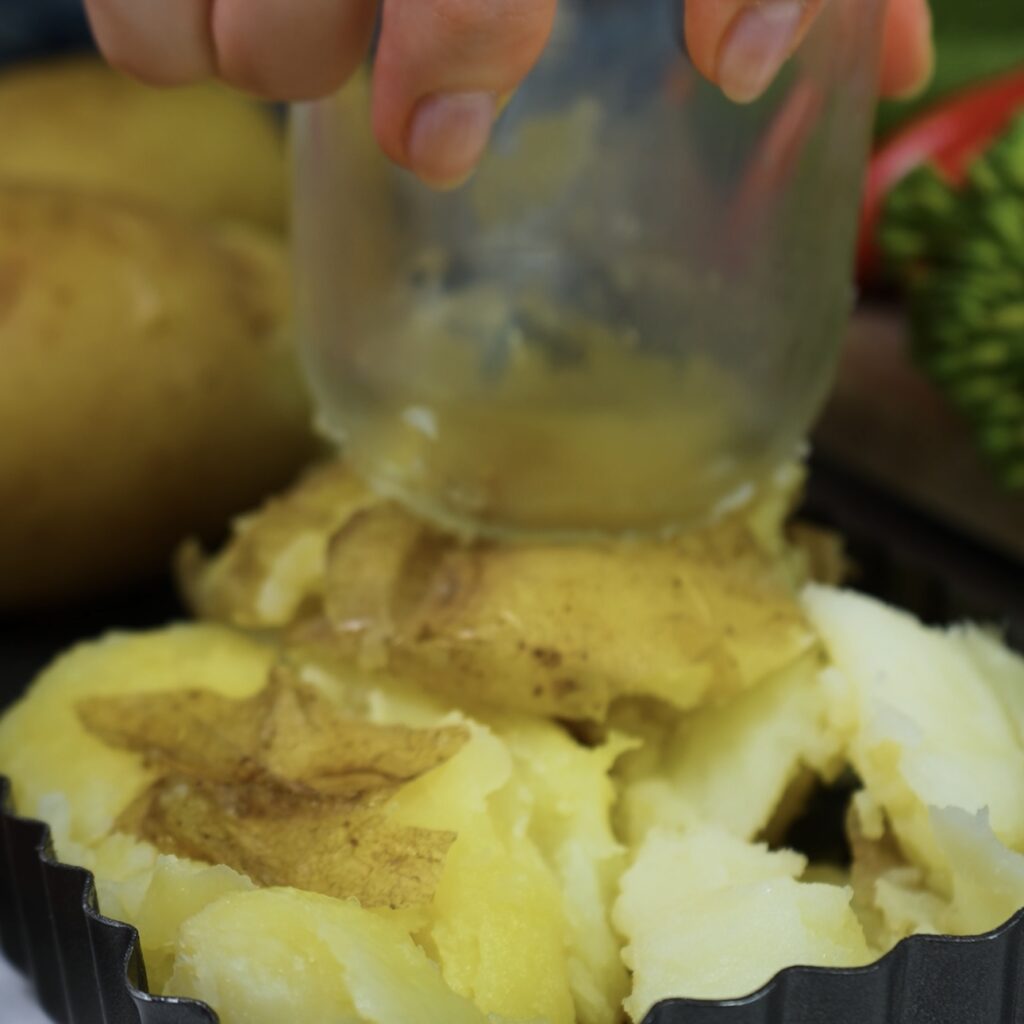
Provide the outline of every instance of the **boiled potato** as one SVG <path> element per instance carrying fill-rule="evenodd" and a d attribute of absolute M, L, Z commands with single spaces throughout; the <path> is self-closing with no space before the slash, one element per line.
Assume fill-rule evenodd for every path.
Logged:
<path fill-rule="evenodd" d="M 1024 851 L 1024 760 L 1020 701 L 1009 696 L 1024 674 L 1024 662 L 1007 652 L 980 654 L 980 639 L 972 632 L 927 629 L 909 615 L 867 597 L 821 587 L 811 587 L 803 603 L 824 641 L 834 665 L 831 693 L 852 717 L 854 732 L 848 754 L 876 805 L 883 811 L 905 856 L 927 872 L 929 883 L 943 889 L 948 879 L 947 857 L 937 839 L 929 808 L 952 806 L 974 814 L 987 808 L 994 833 L 1010 848 Z"/>
<path fill-rule="evenodd" d="M 544 1021 L 548 1024 L 615 1024 L 628 984 L 609 914 L 624 856 L 611 831 L 612 765 L 628 741 L 613 737 L 605 744 L 585 749 L 554 723 L 497 714 L 489 723 L 475 721 L 423 695 L 352 676 L 329 679 L 306 672 L 302 681 L 330 699 L 353 723 L 362 719 L 367 729 L 459 727 L 469 738 L 449 759 L 401 786 L 386 801 L 387 827 L 426 829 L 451 835 L 432 900 L 415 905 L 374 909 L 372 913 L 417 942 L 435 962 L 451 999 L 457 994 L 485 1013 L 511 1021 Z M 254 887 L 237 865 L 203 864 L 173 856 L 123 831 L 125 808 L 156 783 L 161 764 L 154 738 L 148 756 L 116 745 L 98 725 L 103 707 L 124 709 L 110 729 L 128 729 L 128 706 L 108 699 L 138 694 L 165 695 L 198 689 L 241 701 L 261 692 L 278 655 L 273 646 L 220 626 L 181 626 L 140 635 L 119 635 L 81 646 L 54 664 L 0 723 L 0 772 L 12 777 L 19 807 L 50 822 L 60 856 L 93 870 L 105 912 L 138 925 L 152 977 L 160 985 L 174 972 L 186 988 L 166 990 L 188 995 L 192 976 L 185 968 L 194 918 L 226 893 L 245 893 Z M 162 698 L 163 715 L 185 716 L 157 722 L 163 730 L 198 729 L 198 702 Z M 256 979 L 275 971 L 274 942 L 261 944 L 237 937 L 252 958 L 245 969 Z M 217 1007 L 229 1021 L 241 1010 L 230 1001 Z M 284 819 L 281 838 L 288 843 L 292 820 Z M 230 738 L 236 746 L 248 732 L 243 728 Z M 228 763 L 211 751 L 211 765 Z M 309 907 L 328 907 L 340 901 L 328 900 Z M 282 934 L 292 926 L 282 915 Z"/>
<path fill-rule="evenodd" d="M 208 563 L 193 548 L 185 574 L 193 601 L 206 615 L 236 624 L 181 627 L 87 644 L 57 662 L 0 724 L 0 772 L 12 775 L 21 807 L 51 823 L 60 855 L 93 871 L 106 912 L 138 924 L 154 983 L 166 993 L 211 1001 L 226 1024 L 296 1018 L 358 1024 L 411 1020 L 556 1024 L 621 1024 L 624 1009 L 636 1023 L 664 997 L 741 998 L 790 965 L 864 965 L 915 931 L 967 934 L 999 925 L 1024 902 L 1020 785 L 1024 775 L 1024 662 L 979 630 L 934 631 L 877 602 L 822 586 L 794 596 L 791 551 L 757 520 L 733 520 L 677 544 L 589 547 L 464 545 L 442 537 L 367 491 L 340 462 L 314 469 L 294 490 L 238 523 L 233 542 Z M 851 764 L 864 781 L 849 810 L 853 865 L 840 871 L 758 843 L 798 801 L 800 786 L 831 779 Z M 339 856 L 338 837 L 367 834 L 438 843 L 413 897 L 399 898 L 401 843 L 366 861 L 380 901 L 316 888 Z M 591 721 L 564 724 L 494 696 L 534 673 L 560 671 L 569 663 L 599 701 Z M 156 808 L 138 797 L 186 792 L 235 794 L 203 813 L 205 847 L 166 816 L 145 832 L 136 825 Z M 309 658 L 310 635 L 365 631 L 385 657 Z M 440 634 L 448 645 L 427 674 L 394 643 L 430 642 Z M 299 880 L 261 875 L 272 849 L 310 868 Z M 229 841 L 252 825 L 256 845 Z"/>
<path fill-rule="evenodd" d="M 16 804 L 23 813 L 51 818 L 49 796 L 60 793 L 66 805 L 66 819 L 57 830 L 58 850 L 63 836 L 79 844 L 92 844 L 105 837 L 122 811 L 153 778 L 139 756 L 112 748 L 85 729 L 78 715 L 78 703 L 90 698 L 199 688 L 241 700 L 262 690 L 275 654 L 267 645 L 218 626 L 177 626 L 150 634 L 113 634 L 96 642 L 83 644 L 61 657 L 42 674 L 25 697 L 0 719 L 0 772 L 12 780 Z"/>
<path fill-rule="evenodd" d="M 449 988 L 423 951 L 395 924 L 348 903 L 290 890 L 268 890 L 226 896 L 187 923 L 173 975 L 167 987 L 170 992 L 202 999 L 217 1008 L 224 1024 L 280 1024 L 283 1020 L 345 1024 L 488 1024 L 487 1016 Z"/>
<path fill-rule="evenodd" d="M 648 696 L 687 710 L 752 687 L 814 647 L 814 637 L 796 599 L 790 570 L 771 553 L 756 527 L 739 514 L 680 540 L 590 545 L 464 543 L 430 529 L 398 506 L 369 496 L 357 483 L 346 484 L 349 469 L 341 464 L 308 478 L 283 499 L 242 522 L 225 550 L 204 567 L 192 553 L 185 562 L 187 588 L 199 613 L 255 629 L 292 625 L 287 642 L 293 654 L 332 670 L 375 669 L 466 708 L 492 707 L 576 720 L 603 720 L 614 701 L 632 695 Z"/>
<path fill-rule="evenodd" d="M 979 935 L 1003 925 L 1024 906 L 1024 855 L 1007 848 L 992 831 L 986 811 L 975 815 L 957 807 L 930 808 L 929 816 L 937 845 L 944 858 L 946 873 L 941 893 L 928 886 L 922 869 L 901 862 L 884 840 L 867 849 L 862 841 L 854 843 L 854 878 L 862 899 L 868 895 L 878 917 L 872 923 L 880 948 L 889 948 L 901 939 L 913 934 Z M 867 883 L 872 887 L 869 893 L 864 892 Z"/>
<path fill-rule="evenodd" d="M 853 905 L 870 943 L 881 951 L 889 950 L 900 941 L 919 932 L 935 933 L 945 900 L 927 887 L 924 871 L 908 862 L 899 848 L 881 810 L 866 789 L 854 794 L 847 813 L 847 826 L 852 856 L 849 875 L 854 894 Z"/>
<path fill-rule="evenodd" d="M 402 510 L 383 505 L 354 515 L 331 541 L 327 572 L 326 618 L 330 631 L 317 645 L 326 658 L 363 665 L 382 656 L 389 673 L 455 700 L 479 702 L 542 715 L 602 721 L 616 698 L 634 695 L 652 696 L 683 710 L 750 688 L 812 647 L 814 641 L 791 590 L 742 524 L 726 523 L 681 541 L 593 545 L 523 544 L 466 546 L 425 530 Z"/>
<path fill-rule="evenodd" d="M 196 615 L 249 629 L 275 629 L 289 625 L 312 606 L 318 608 L 324 599 L 326 559 L 330 537 L 360 508 L 378 499 L 340 462 L 332 462 L 308 471 L 292 489 L 267 501 L 259 510 L 235 520 L 231 541 L 215 558 L 205 559 L 199 545 L 193 542 L 184 546 L 177 561 L 182 588 Z"/>
<path fill-rule="evenodd" d="M 159 854 L 154 848 L 127 835 L 109 832 L 117 816 L 151 780 L 151 772 L 138 757 L 106 746 L 82 726 L 77 713 L 78 703 L 88 698 L 201 687 L 238 699 L 262 689 L 274 653 L 267 646 L 219 627 L 183 626 L 150 635 L 114 635 L 71 651 L 46 670 L 27 695 L 0 720 L 0 773 L 11 779 L 18 808 L 50 824 L 57 853 L 64 860 L 94 871 L 101 908 L 111 917 L 132 922 L 139 930 L 149 978 L 158 987 L 169 977 L 181 924 L 223 893 L 253 888 L 248 879 L 225 866 L 210 866 Z"/>
<path fill-rule="evenodd" d="M 629 985 L 620 954 L 621 943 L 611 923 L 610 911 L 625 862 L 625 852 L 612 831 L 610 813 L 618 795 L 609 774 L 622 753 L 634 746 L 634 740 L 613 733 L 604 744 L 584 748 L 565 732 L 546 723 L 523 718 L 494 726 L 512 754 L 516 777 L 529 795 L 528 832 L 555 876 L 567 922 L 569 984 L 576 1006 L 576 1024 L 598 1024 L 615 1020 Z"/>
<path fill-rule="evenodd" d="M 973 815 L 959 807 L 931 808 L 932 827 L 951 872 L 951 898 L 947 909 L 940 919 L 941 930 L 947 933 L 966 935 L 983 933 L 1001 926 L 1024 906 L 1024 854 L 1008 849 L 993 832 L 985 812 Z"/>
<path fill-rule="evenodd" d="M 98 900 L 104 913 L 118 920 L 130 921 L 139 931 L 149 984 L 154 991 L 161 991 L 170 978 L 178 951 L 182 927 L 206 907 L 229 893 L 253 891 L 254 887 L 249 879 L 225 865 L 208 865 L 158 853 L 151 847 L 122 834 L 112 834 L 90 852 L 89 865 L 96 878 Z"/>
<path fill-rule="evenodd" d="M 168 209 L 205 220 L 242 220 L 279 232 L 284 227 L 287 209 L 286 166 L 283 134 L 267 112 L 251 101 L 211 83 L 167 91 L 146 87 L 111 69 L 96 57 L 78 56 L 12 68 L 0 74 L 0 128 L 6 143 L 0 149 L 0 179 L 101 190 L 116 195 L 155 202 Z"/>
<path fill-rule="evenodd" d="M 797 882 L 805 866 L 804 858 L 790 851 L 769 852 L 767 848 L 746 843 L 713 826 L 702 826 L 681 833 L 658 828 L 649 833 L 622 881 L 614 918 L 627 941 L 624 957 L 633 970 L 633 991 L 625 1005 L 633 1020 L 639 1022 L 657 1001 L 677 996 L 714 999 L 739 997 L 755 991 L 781 969 L 796 964 L 837 967 L 859 966 L 873 958 L 850 904 L 851 891 L 830 884 Z"/>
<path fill-rule="evenodd" d="M 612 733 L 605 742 L 585 748 L 554 723 L 524 716 L 482 712 L 472 724 L 473 741 L 448 763 L 397 795 L 390 806 L 396 822 L 454 830 L 459 836 L 449 854 L 436 901 L 417 931 L 426 946 L 433 949 L 453 987 L 507 1017 L 542 1007 L 561 1020 L 571 995 L 576 1024 L 607 1024 L 616 1020 L 628 983 L 610 913 L 625 855 L 611 828 L 611 810 L 617 797 L 610 773 L 619 756 L 634 745 L 633 739 Z M 422 728 L 464 718 L 433 695 L 387 680 L 366 681 L 352 675 L 325 677 L 307 665 L 302 679 L 328 689 L 355 713 L 377 723 Z M 507 887 L 511 878 L 519 878 L 514 904 L 509 902 Z M 521 927 L 529 932 L 529 939 L 512 940 Z M 564 947 L 567 961 L 563 972 L 557 950 Z"/>
<path fill-rule="evenodd" d="M 643 770 L 624 780 L 621 813 L 628 840 L 636 846 L 653 826 L 684 826 L 695 823 L 715 823 L 741 839 L 753 839 L 767 827 L 788 788 L 805 769 L 829 779 L 842 767 L 846 738 L 844 723 L 833 720 L 825 687 L 820 680 L 818 655 L 810 655 L 725 703 L 681 716 L 676 725 L 659 738 L 659 756 L 645 764 Z"/>
<path fill-rule="evenodd" d="M 71 597 L 160 569 L 176 543 L 190 531 L 214 531 L 231 515 L 292 476 L 314 450 L 307 404 L 284 323 L 288 302 L 287 277 L 279 245 L 241 228 L 214 235 L 172 217 L 116 200 L 39 187 L 0 185 L 0 350 L 4 355 L 0 399 L 0 609 Z"/>
<path fill-rule="evenodd" d="M 466 801 L 484 773 L 457 758 L 421 783 L 409 787 L 395 801 L 398 821 L 435 822 L 459 832 L 431 911 L 430 937 L 446 977 L 457 991 L 471 994 L 478 1006 L 504 1017 L 545 1020 L 553 1024 L 611 1024 L 628 986 L 608 912 L 621 866 L 621 850 L 611 834 L 609 768 L 618 751 L 616 745 L 590 752 L 579 749 L 555 727 L 542 722 L 495 727 L 506 755 L 513 750 L 508 783 L 491 799 L 498 806 L 488 819 L 479 800 Z"/>
<path fill-rule="evenodd" d="M 447 764 L 403 789 L 392 801 L 391 812 L 397 823 L 453 830 L 457 835 L 420 939 L 435 955 L 448 983 L 483 1009 L 507 1019 L 540 1020 L 554 1024 L 613 1024 L 627 986 L 609 910 L 621 864 L 621 851 L 611 832 L 610 811 L 613 795 L 608 773 L 623 744 L 616 740 L 590 751 L 580 748 L 554 724 L 511 716 L 498 716 L 489 726 L 475 725 L 473 741 Z M 376 719 L 426 724 L 414 704 L 385 697 L 374 702 Z"/>

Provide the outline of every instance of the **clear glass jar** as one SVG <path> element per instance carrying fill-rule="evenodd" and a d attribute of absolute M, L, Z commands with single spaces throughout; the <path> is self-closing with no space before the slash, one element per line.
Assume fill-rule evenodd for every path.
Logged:
<path fill-rule="evenodd" d="M 739 499 L 798 448 L 827 392 L 852 299 L 851 270 L 858 201 L 874 106 L 883 0 L 830 0 L 806 43 L 762 101 L 736 107 L 697 74 L 685 54 L 680 0 L 561 0 L 554 34 L 540 63 L 503 111 L 478 174 L 454 193 L 436 193 L 386 162 L 372 141 L 366 80 L 354 82 L 337 98 L 299 108 L 295 121 L 299 309 L 304 357 L 323 423 L 371 485 L 445 525 L 477 531 L 575 536 L 684 527 Z"/>

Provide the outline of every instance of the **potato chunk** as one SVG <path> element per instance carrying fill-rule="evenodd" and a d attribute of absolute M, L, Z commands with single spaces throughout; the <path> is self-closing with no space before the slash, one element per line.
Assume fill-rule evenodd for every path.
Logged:
<path fill-rule="evenodd" d="M 336 1024 L 487 1024 L 487 1016 L 447 986 L 434 966 L 400 926 L 352 904 L 293 890 L 265 890 L 224 897 L 190 920 L 185 927 L 175 969 L 167 988 L 172 993 L 199 998 L 220 1009 L 222 1024 L 281 1024 L 284 1020 Z"/>
<path fill-rule="evenodd" d="M 493 707 L 577 720 L 603 720 L 612 702 L 638 693 L 686 709 L 739 692 L 791 663 L 814 646 L 814 639 L 793 592 L 794 566 L 786 557 L 778 520 L 783 483 L 756 504 L 696 533 L 677 540 L 585 545 L 464 543 L 426 527 L 400 508 L 372 497 L 341 462 L 318 471 L 262 511 L 239 522 L 230 545 L 205 566 L 192 550 L 183 566 L 193 607 L 202 615 L 250 628 L 273 629 L 292 626 L 287 642 L 294 650 L 331 669 L 375 670 L 468 708 Z"/>
<path fill-rule="evenodd" d="M 1013 696 L 1024 671 L 1024 662 L 1004 649 L 996 653 L 988 642 L 972 631 L 927 629 L 910 616 L 864 596 L 814 586 L 806 592 L 805 605 L 826 646 L 836 669 L 833 692 L 853 717 L 855 731 L 849 754 L 874 802 L 884 811 L 897 840 L 909 860 L 927 870 L 929 883 L 942 888 L 948 873 L 947 857 L 935 834 L 929 807 L 956 807 L 973 814 L 987 808 L 994 833 L 1010 848 L 1024 851 L 1024 752 L 1020 696 Z"/>
<path fill-rule="evenodd" d="M 601 745 L 585 748 L 554 722 L 499 714 L 477 721 L 405 686 L 350 676 L 297 675 L 279 663 L 274 647 L 220 626 L 191 626 L 85 644 L 54 664 L 0 724 L 0 771 L 12 775 L 21 807 L 51 822 L 60 856 L 94 871 L 104 912 L 138 925 L 153 982 L 161 986 L 184 954 L 193 921 L 222 896 L 287 883 L 307 892 L 355 871 L 360 885 L 340 890 L 421 947 L 438 968 L 439 984 L 496 1019 L 554 1024 L 616 1024 L 627 982 L 609 912 L 624 854 L 611 831 L 612 765 L 628 742 L 614 736 Z M 271 973 L 280 943 L 245 938 L 253 977 Z M 407 837 L 431 837 L 440 843 L 428 873 L 409 861 Z M 230 1000 L 244 997 L 229 987 L 217 1007 L 229 1021 L 241 1010 Z M 359 851 L 346 849 L 332 823 L 341 815 Z M 195 795 L 211 797 L 195 815 Z"/>
<path fill-rule="evenodd" d="M 717 824 L 739 838 L 752 839 L 767 827 L 789 785 L 806 769 L 828 778 L 841 767 L 846 737 L 843 724 L 833 719 L 817 656 L 810 655 L 727 702 L 681 716 L 676 726 L 660 737 L 658 758 L 624 786 L 622 813 L 630 843 L 636 845 L 654 825 L 684 827 L 698 822 Z"/>
<path fill-rule="evenodd" d="M 1008 849 L 994 834 L 985 814 L 972 815 L 959 808 L 932 808 L 931 813 L 932 827 L 950 869 L 952 877 L 950 905 L 940 921 L 943 931 L 965 935 L 984 933 L 1003 924 L 1024 907 L 1024 855 Z"/>
<path fill-rule="evenodd" d="M 783 576 L 744 530 L 733 525 L 682 541 L 591 546 L 462 544 L 424 528 L 394 506 L 381 505 L 359 511 L 331 540 L 324 621 L 296 632 L 292 641 L 307 656 L 328 665 L 380 668 L 409 683 L 473 708 L 483 705 L 577 720 L 603 720 L 615 699 L 632 695 L 650 696 L 684 710 L 747 689 L 807 652 L 815 642 Z"/>
<path fill-rule="evenodd" d="M 198 616 L 253 630 L 284 628 L 311 608 L 318 610 L 324 597 L 326 556 L 330 537 L 362 506 L 377 501 L 361 482 L 339 461 L 310 469 L 291 490 L 266 502 L 261 508 L 234 521 L 232 541 L 215 557 L 206 560 L 195 542 L 188 543 L 179 555 L 179 576 L 190 605 Z"/>
<path fill-rule="evenodd" d="M 192 624 L 144 634 L 113 634 L 96 642 L 80 645 L 54 662 L 33 685 L 28 694 L 0 720 L 0 772 L 12 778 L 17 806 L 28 815 L 41 815 L 48 795 L 63 794 L 69 814 L 66 837 L 83 845 L 103 838 L 126 807 L 154 780 L 154 774 L 138 754 L 112 748 L 86 730 L 78 716 L 78 704 L 88 699 L 199 689 L 239 700 L 262 690 L 275 655 L 269 646 L 223 627 Z"/>
<path fill-rule="evenodd" d="M 614 919 L 628 942 L 623 958 L 633 971 L 633 991 L 625 1005 L 633 1020 L 640 1021 L 655 1003 L 671 997 L 734 998 L 753 992 L 781 969 L 796 964 L 823 966 L 858 966 L 873 958 L 850 904 L 851 890 L 831 885 L 796 881 L 806 865 L 802 857 L 789 851 L 771 853 L 764 847 L 747 844 L 716 827 L 704 827 L 678 834 L 657 828 L 649 834 L 623 879 Z"/>

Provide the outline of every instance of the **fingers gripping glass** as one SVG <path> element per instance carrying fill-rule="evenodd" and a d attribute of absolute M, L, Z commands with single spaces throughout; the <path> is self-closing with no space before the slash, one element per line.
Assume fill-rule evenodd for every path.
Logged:
<path fill-rule="evenodd" d="M 455 192 L 437 193 L 389 165 L 373 143 L 366 81 L 354 81 L 339 97 L 300 108 L 296 120 L 296 229 L 302 345 L 324 426 L 375 487 L 446 525 L 494 534 L 521 533 L 573 536 L 686 527 L 741 499 L 797 449 L 826 393 L 852 295 L 850 271 L 856 214 L 877 82 L 883 0 L 831 0 L 803 46 L 763 100 L 736 107 L 699 76 L 682 49 L 679 0 L 563 0 L 549 46 L 538 66 L 504 109 L 478 174 Z"/>

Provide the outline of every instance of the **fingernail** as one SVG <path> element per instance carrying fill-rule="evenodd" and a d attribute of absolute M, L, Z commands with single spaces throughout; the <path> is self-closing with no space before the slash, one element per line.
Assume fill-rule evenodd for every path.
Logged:
<path fill-rule="evenodd" d="M 411 169 L 427 183 L 440 188 L 452 188 L 464 182 L 473 171 L 487 146 L 497 110 L 496 97 L 488 93 L 437 94 L 422 100 L 414 113 L 407 140 L 407 152 Z"/>
<path fill-rule="evenodd" d="M 718 60 L 717 77 L 720 87 L 729 98 L 737 102 L 746 103 L 758 98 L 769 86 L 792 52 L 805 11 L 804 3 L 799 0 L 760 0 L 742 13 L 736 20 L 728 35 Z"/>

